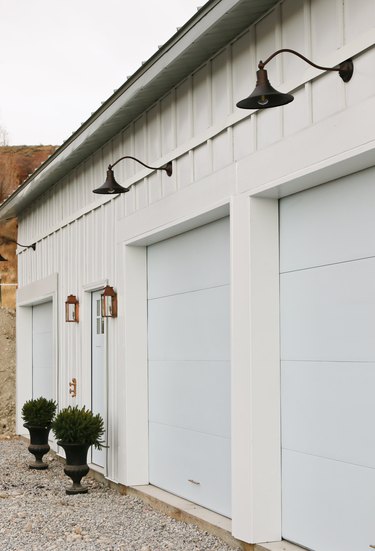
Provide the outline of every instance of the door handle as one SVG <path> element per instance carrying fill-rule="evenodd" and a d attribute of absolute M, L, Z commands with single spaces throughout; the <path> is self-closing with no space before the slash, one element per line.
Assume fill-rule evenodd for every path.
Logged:
<path fill-rule="evenodd" d="M 69 384 L 69 393 L 73 398 L 76 397 L 77 387 L 77 379 L 73 377 Z"/>

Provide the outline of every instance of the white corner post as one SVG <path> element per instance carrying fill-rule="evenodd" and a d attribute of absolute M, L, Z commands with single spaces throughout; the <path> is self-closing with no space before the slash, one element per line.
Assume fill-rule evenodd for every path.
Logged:
<path fill-rule="evenodd" d="M 245 542 L 254 543 L 281 540 L 281 481 L 280 448 L 280 368 L 279 345 L 279 270 L 278 201 L 259 197 L 238 196 L 233 198 L 231 206 L 231 229 L 232 347 L 231 356 L 232 378 L 232 534 Z"/>
<path fill-rule="evenodd" d="M 116 381 L 117 389 L 118 417 L 118 481 L 123 484 L 130 485 L 139 485 L 148 484 L 148 369 L 147 360 L 148 356 L 147 341 L 147 249 L 143 246 L 135 246 L 123 245 L 124 262 L 121 274 L 121 291 L 118 302 L 123 301 L 119 309 L 119 343 L 118 366 Z M 120 273 L 118 280 L 120 282 Z"/>

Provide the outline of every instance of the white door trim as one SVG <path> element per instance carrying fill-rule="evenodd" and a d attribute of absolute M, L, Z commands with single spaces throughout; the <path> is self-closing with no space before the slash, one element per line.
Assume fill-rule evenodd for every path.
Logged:
<path fill-rule="evenodd" d="M 60 375 L 58 367 L 58 329 L 59 325 L 58 318 L 58 274 L 55 273 L 48 277 L 30 284 L 17 290 L 17 305 L 16 322 L 17 334 L 23 337 L 18 339 L 16 344 L 17 354 L 16 383 L 16 430 L 17 434 L 26 434 L 20 414 L 23 403 L 32 397 L 32 306 L 46 302 L 52 301 L 53 344 L 54 374 L 54 393 L 58 402 L 60 402 L 60 394 L 59 383 Z"/>
<path fill-rule="evenodd" d="M 81 385 L 82 398 L 81 405 L 85 405 L 90 410 L 92 405 L 91 394 L 91 365 L 92 351 L 91 340 L 92 322 L 91 318 L 92 298 L 92 293 L 103 289 L 108 283 L 108 278 L 87 283 L 82 286 L 83 291 L 82 295 L 80 312 L 82 328 L 82 356 Z M 107 418 L 106 435 L 109 442 L 108 420 L 109 418 L 108 403 L 108 356 L 107 352 L 108 348 L 107 344 L 108 336 L 108 328 L 106 325 L 105 338 L 104 366 L 106 377 L 105 391 L 106 397 Z M 109 448 L 106 448 L 106 453 L 105 468 L 103 469 L 97 465 L 89 464 L 93 469 L 98 471 L 107 476 L 107 470 L 109 452 Z M 109 323 L 105 319 L 105 324 Z"/>
<path fill-rule="evenodd" d="M 251 198 L 243 195 L 232 199 L 230 204 L 231 230 L 231 311 L 232 337 L 231 344 L 232 390 L 232 526 L 233 536 L 248 542 L 280 540 L 281 529 L 280 436 L 279 350 L 278 247 L 278 200 Z M 228 203 L 215 206 L 189 219 L 181 219 L 121 243 L 124 263 L 118 267 L 119 301 L 124 307 L 120 306 L 119 323 L 119 334 L 125 337 L 119 341 L 119 357 L 123 359 L 117 377 L 118 404 L 124 404 L 124 413 L 119 431 L 118 450 L 122 461 L 118 469 L 118 481 L 127 485 L 148 484 L 148 411 L 147 350 L 147 274 L 146 245 L 172 236 L 228 215 Z M 269 335 L 266 349 L 262 349 L 264 331 Z"/>

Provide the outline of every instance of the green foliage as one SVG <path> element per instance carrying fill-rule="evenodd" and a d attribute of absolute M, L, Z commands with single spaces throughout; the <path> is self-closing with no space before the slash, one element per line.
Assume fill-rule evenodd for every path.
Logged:
<path fill-rule="evenodd" d="M 57 403 L 53 400 L 48 400 L 43 397 L 38 397 L 40 398 L 30 400 L 25 402 L 22 408 L 21 415 L 25 423 L 31 426 L 44 427 L 48 427 L 51 425 L 56 412 L 57 407 Z"/>
<path fill-rule="evenodd" d="M 63 443 L 76 443 L 94 445 L 98 450 L 105 446 L 102 437 L 104 433 L 104 422 L 99 413 L 95 415 L 84 407 L 81 408 L 69 406 L 63 409 L 57 414 L 55 419 L 52 424 L 52 429 L 57 440 Z"/>

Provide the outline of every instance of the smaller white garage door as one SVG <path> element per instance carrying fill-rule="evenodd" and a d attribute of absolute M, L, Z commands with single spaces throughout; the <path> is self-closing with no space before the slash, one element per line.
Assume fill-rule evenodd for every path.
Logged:
<path fill-rule="evenodd" d="M 230 398 L 229 293 L 229 219 L 223 219 L 148 247 L 149 406 L 150 483 L 230 517 Z"/>
<path fill-rule="evenodd" d="M 52 310 L 52 302 L 46 302 L 32 307 L 32 394 L 34 399 L 42 396 L 48 399 L 55 399 L 54 384 L 53 353 Z"/>

